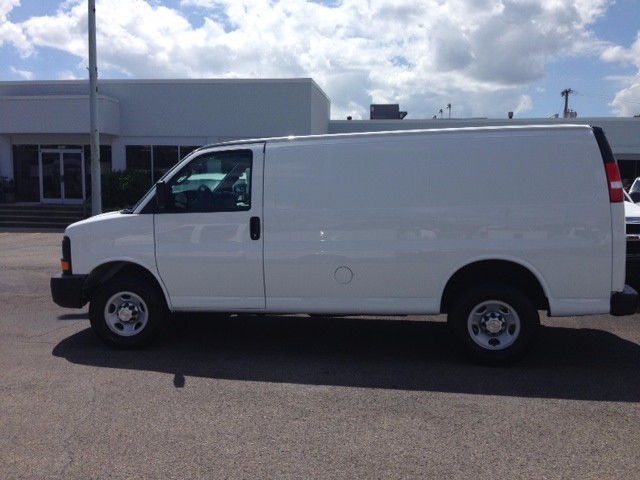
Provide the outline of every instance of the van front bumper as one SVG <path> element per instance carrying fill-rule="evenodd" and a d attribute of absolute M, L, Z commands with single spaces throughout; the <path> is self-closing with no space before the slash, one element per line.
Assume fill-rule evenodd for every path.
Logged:
<path fill-rule="evenodd" d="M 622 292 L 614 292 L 611 297 L 611 301 L 610 314 L 616 316 L 622 316 L 636 314 L 638 307 L 638 302 L 639 296 L 637 291 L 628 285 L 625 286 Z"/>
<path fill-rule="evenodd" d="M 87 275 L 79 275 L 59 274 L 50 278 L 50 283 L 51 293 L 53 301 L 58 305 L 67 308 L 82 308 L 86 303 L 83 292 L 84 285 Z"/>

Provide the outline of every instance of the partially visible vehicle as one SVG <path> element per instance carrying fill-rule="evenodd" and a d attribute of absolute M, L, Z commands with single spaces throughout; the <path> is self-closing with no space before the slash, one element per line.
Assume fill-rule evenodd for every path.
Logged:
<path fill-rule="evenodd" d="M 640 202 L 640 177 L 639 177 L 634 180 L 629 190 L 629 195 L 631 199 L 631 201 L 635 203 Z"/>
<path fill-rule="evenodd" d="M 628 238 L 631 235 L 636 235 L 640 240 L 640 205 L 634 202 L 632 198 L 628 192 L 624 192 L 625 203 L 624 204 L 625 215 L 626 233 Z"/>
<path fill-rule="evenodd" d="M 634 203 L 629 194 L 625 192 L 625 200 L 624 204 L 625 210 L 626 250 L 626 272 L 627 282 L 635 289 L 640 288 L 640 205 Z"/>

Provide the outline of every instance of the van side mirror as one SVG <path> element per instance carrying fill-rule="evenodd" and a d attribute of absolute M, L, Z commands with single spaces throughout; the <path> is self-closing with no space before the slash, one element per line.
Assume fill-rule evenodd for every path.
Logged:
<path fill-rule="evenodd" d="M 155 190 L 156 204 L 160 210 L 166 209 L 169 203 L 169 199 L 171 190 L 169 186 L 162 180 L 157 182 L 155 186 Z"/>

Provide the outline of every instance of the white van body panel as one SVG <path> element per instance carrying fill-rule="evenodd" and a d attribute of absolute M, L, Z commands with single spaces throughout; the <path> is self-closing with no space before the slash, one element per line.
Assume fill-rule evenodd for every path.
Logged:
<path fill-rule="evenodd" d="M 254 242 L 249 237 L 249 215 L 238 216 L 236 212 L 219 212 L 214 215 L 205 213 L 189 213 L 189 221 L 185 223 L 184 215 L 178 214 L 157 215 L 155 228 L 158 269 L 170 297 L 172 308 L 176 310 L 231 310 L 254 309 L 265 310 L 264 284 L 262 270 L 262 242 Z"/>
<path fill-rule="evenodd" d="M 483 259 L 512 259 L 537 275 L 549 299 L 551 314 L 567 315 L 609 312 L 612 283 L 612 221 L 602 157 L 589 127 L 568 130 L 525 129 L 521 130 L 404 132 L 397 134 L 268 143 L 265 161 L 264 238 L 265 285 L 268 311 L 321 311 L 373 313 L 439 313 L 443 288 L 456 269 Z"/>
<path fill-rule="evenodd" d="M 72 239 L 74 244 L 73 257 L 74 271 L 81 273 L 90 273 L 95 269 L 110 262 L 123 262 L 138 265 L 152 272 L 158 278 L 155 266 L 155 250 L 153 234 L 153 216 L 149 215 L 127 214 L 113 212 L 94 216 L 68 226 L 64 234 Z"/>

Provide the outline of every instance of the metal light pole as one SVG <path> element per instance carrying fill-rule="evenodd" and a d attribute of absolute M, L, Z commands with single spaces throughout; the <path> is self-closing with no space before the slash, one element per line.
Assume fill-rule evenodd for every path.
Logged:
<path fill-rule="evenodd" d="M 98 126 L 97 99 L 97 60 L 96 35 L 95 0 L 88 0 L 88 11 L 89 53 L 90 114 L 91 146 L 91 176 L 92 198 L 92 216 L 102 212 L 101 191 L 100 148 Z"/>

